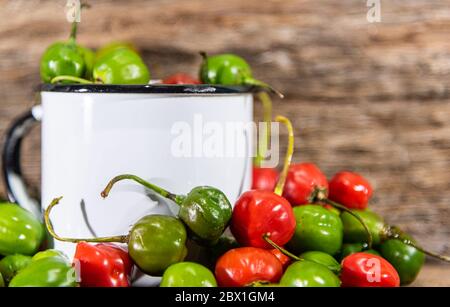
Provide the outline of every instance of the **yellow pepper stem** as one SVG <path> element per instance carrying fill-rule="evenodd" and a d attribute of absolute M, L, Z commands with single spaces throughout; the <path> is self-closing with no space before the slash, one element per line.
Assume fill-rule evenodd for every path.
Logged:
<path fill-rule="evenodd" d="M 82 242 L 93 242 L 97 243 L 102 242 L 114 242 L 125 243 L 129 240 L 127 235 L 119 236 L 104 237 L 92 238 L 70 238 L 62 237 L 56 234 L 52 225 L 50 218 L 50 214 L 53 208 L 54 207 L 59 204 L 59 202 L 63 197 L 59 197 L 54 199 L 46 209 L 44 215 L 45 224 L 50 235 L 54 238 L 59 241 L 75 243 Z"/>
<path fill-rule="evenodd" d="M 284 165 L 275 189 L 274 193 L 281 196 L 282 195 L 289 168 L 292 158 L 294 150 L 294 133 L 292 124 L 289 119 L 283 116 L 278 116 L 274 119 L 278 122 L 283 123 L 286 127 L 288 131 L 288 145 L 284 162 Z"/>

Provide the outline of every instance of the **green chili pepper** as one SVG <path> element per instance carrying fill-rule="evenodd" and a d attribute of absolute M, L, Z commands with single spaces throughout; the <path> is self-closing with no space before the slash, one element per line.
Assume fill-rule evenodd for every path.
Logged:
<path fill-rule="evenodd" d="M 172 216 L 154 215 L 144 216 L 133 225 L 128 235 L 82 239 L 72 238 L 64 238 L 57 235 L 52 227 L 49 216 L 52 208 L 58 204 L 61 198 L 55 198 L 47 208 L 44 215 L 47 228 L 49 233 L 56 239 L 60 241 L 76 243 L 83 241 L 88 242 L 112 242 L 127 243 L 129 255 L 137 266 L 145 273 L 156 276 L 162 274 L 166 268 L 173 264 L 184 260 L 187 254 L 186 241 L 187 236 L 185 228 L 182 222 L 178 219 Z"/>
<path fill-rule="evenodd" d="M 343 235 L 343 226 L 341 220 L 338 215 L 326 209 L 319 205 L 301 205 L 293 208 L 297 224 L 295 232 L 293 236 L 286 246 L 297 254 L 299 254 L 305 251 L 321 251 L 334 256 L 340 249 L 342 245 Z"/>
<path fill-rule="evenodd" d="M 407 245 L 411 246 L 420 251 L 430 256 L 434 257 L 443 261 L 450 262 L 450 256 L 442 255 L 426 250 L 420 246 L 410 238 L 410 236 L 397 227 L 385 224 L 383 218 L 374 212 L 367 210 L 350 210 L 355 214 L 359 216 L 366 224 L 372 236 L 374 245 L 378 245 L 390 239 L 395 239 L 400 241 Z M 355 243 L 363 242 L 366 235 L 361 224 L 355 217 L 344 211 L 341 215 L 342 222 L 344 227 L 344 242 Z"/>
<path fill-rule="evenodd" d="M 155 192 L 163 197 L 167 198 L 175 202 L 180 208 L 178 215 L 183 222 L 187 225 L 189 230 L 192 235 L 193 239 L 200 243 L 208 245 L 214 245 L 223 233 L 228 224 L 232 214 L 232 206 L 223 192 L 215 188 L 206 186 L 196 187 L 191 190 L 186 196 L 173 194 L 138 177 L 133 175 L 121 175 L 112 179 L 102 193 L 102 197 L 107 197 L 111 189 L 116 182 L 126 179 L 133 180 Z"/>
<path fill-rule="evenodd" d="M 77 287 L 77 280 L 76 273 L 72 265 L 68 262 L 66 257 L 54 256 L 52 257 L 46 257 L 33 261 L 25 268 L 19 271 L 17 275 L 13 278 L 9 284 L 9 287 Z"/>
<path fill-rule="evenodd" d="M 4 258 L 0 261 L 0 272 L 3 276 L 4 282 L 9 283 L 12 278 L 21 270 L 28 266 L 31 262 L 33 257 L 17 254 L 13 255 L 9 255 Z"/>
<path fill-rule="evenodd" d="M 77 48 L 78 53 L 82 56 L 83 60 L 84 60 L 85 66 L 84 78 L 89 79 L 87 80 L 92 80 L 93 76 L 92 78 L 93 69 L 95 61 L 95 54 L 91 49 L 78 45 Z"/>
<path fill-rule="evenodd" d="M 58 257 L 65 258 L 68 260 L 66 255 L 62 252 L 58 250 L 52 249 L 47 249 L 49 250 L 42 251 L 36 254 L 32 257 L 32 261 L 34 261 L 45 258 L 50 257 Z"/>
<path fill-rule="evenodd" d="M 326 253 L 319 251 L 307 251 L 309 252 L 302 253 L 300 256 L 301 259 L 303 259 L 320 264 L 325 266 L 334 273 L 338 275 L 340 273 L 341 267 L 339 263 L 330 255 Z"/>
<path fill-rule="evenodd" d="M 404 243 L 398 240 L 391 239 L 384 242 L 380 245 L 380 250 L 382 257 L 391 263 L 399 274 L 400 280 L 402 285 L 407 285 L 411 283 L 415 280 L 421 269 L 424 263 L 425 259 L 425 254 L 421 252 L 415 248 Z M 411 240 L 413 239 L 408 236 Z"/>
<path fill-rule="evenodd" d="M 209 84 L 238 85 L 254 85 L 269 89 L 281 97 L 284 97 L 281 93 L 275 90 L 267 84 L 253 78 L 251 69 L 248 63 L 242 58 L 233 54 L 223 54 L 212 56 L 208 56 L 204 53 L 200 53 L 203 57 L 203 62 L 200 69 L 199 76 L 202 83 Z"/>
<path fill-rule="evenodd" d="M 0 272 L 0 288 L 5 286 L 5 283 L 2 275 Z"/>
<path fill-rule="evenodd" d="M 217 287 L 217 283 L 215 278 L 213 274 L 210 270 L 203 266 L 199 264 L 192 262 L 181 262 L 172 265 L 166 269 L 163 275 L 160 285 L 162 287 Z"/>
<path fill-rule="evenodd" d="M 95 52 L 95 60 L 98 60 L 104 56 L 115 50 L 124 48 L 129 49 L 137 53 L 138 53 L 138 51 L 136 47 L 132 44 L 127 42 L 112 42 L 103 46 Z"/>
<path fill-rule="evenodd" d="M 280 281 L 280 286 L 295 287 L 340 287 L 340 281 L 338 277 L 330 270 L 326 266 L 313 262 L 307 260 L 295 262 L 289 266 Z"/>
<path fill-rule="evenodd" d="M 342 247 L 340 258 L 341 260 L 345 258 L 347 256 L 354 253 L 361 252 L 372 254 L 376 255 L 381 256 L 376 250 L 372 249 L 368 249 L 368 247 L 367 243 L 344 243 Z"/>
<path fill-rule="evenodd" d="M 51 82 L 56 77 L 63 75 L 78 78 L 84 77 L 87 70 L 87 66 L 85 60 L 90 58 L 87 49 L 76 45 L 77 22 L 72 22 L 72 28 L 68 42 L 57 42 L 49 46 L 44 53 L 40 62 L 40 74 L 43 82 Z"/>
<path fill-rule="evenodd" d="M 45 230 L 42 224 L 28 211 L 17 205 L 9 203 L 0 203 L 0 255 L 10 255 L 15 254 L 32 255 L 37 252 L 45 236 Z"/>
<path fill-rule="evenodd" d="M 150 74 L 147 67 L 139 55 L 135 52 L 127 48 L 118 48 L 104 55 L 96 61 L 93 70 L 93 78 L 95 82 L 106 84 L 147 84 L 150 80 Z"/>

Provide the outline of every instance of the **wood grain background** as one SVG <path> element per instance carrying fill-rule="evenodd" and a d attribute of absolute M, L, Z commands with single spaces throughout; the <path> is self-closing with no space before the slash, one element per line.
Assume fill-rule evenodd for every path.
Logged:
<path fill-rule="evenodd" d="M 116 1 L 90 1 L 92 8 L 83 13 L 78 42 L 94 48 L 113 40 L 125 40 L 133 42 L 140 48 L 154 78 L 160 78 L 180 70 L 196 74 L 200 59 L 197 51 L 204 50 L 211 54 L 222 52 L 234 52 L 246 58 L 251 64 L 257 77 L 275 86 L 286 94 L 286 100 L 275 102 L 276 112 L 291 117 L 296 128 L 296 161 L 314 161 L 330 176 L 342 168 L 364 173 L 376 187 L 372 209 L 384 215 L 389 223 L 397 224 L 410 232 L 427 247 L 436 251 L 450 253 L 450 10 L 450 1 L 424 0 L 382 1 L 381 23 L 368 23 L 366 1 L 348 0 L 294 0 L 252 0 Z M 1 137 L 13 118 L 30 108 L 34 102 L 34 88 L 39 82 L 38 66 L 40 55 L 49 43 L 67 38 L 69 25 L 65 19 L 64 6 L 66 1 L 0 0 L 0 133 Z M 28 179 L 34 187 L 39 185 L 40 163 L 39 128 L 24 143 L 23 166 Z M 256 117 L 260 118 L 262 113 L 257 110 Z M 2 186 L 0 196 L 5 194 Z"/>

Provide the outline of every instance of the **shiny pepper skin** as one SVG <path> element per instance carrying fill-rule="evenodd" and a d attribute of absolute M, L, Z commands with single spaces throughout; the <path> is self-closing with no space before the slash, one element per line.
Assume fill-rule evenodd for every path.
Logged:
<path fill-rule="evenodd" d="M 28 266 L 31 262 L 33 257 L 17 254 L 14 255 L 9 255 L 0 260 L 0 273 L 3 277 L 3 278 L 6 283 L 9 283 L 12 278 L 21 270 Z"/>
<path fill-rule="evenodd" d="M 425 259 L 425 254 L 415 248 L 395 239 L 391 239 L 382 243 L 379 248 L 382 256 L 388 261 L 392 264 L 397 271 L 399 275 L 400 279 L 402 285 L 406 285 L 410 284 L 415 280 L 421 269 L 424 263 Z"/>
<path fill-rule="evenodd" d="M 252 187 L 250 187 L 254 190 L 273 191 L 274 191 L 279 175 L 276 169 L 270 168 L 253 167 L 252 174 Z"/>
<path fill-rule="evenodd" d="M 334 256 L 341 248 L 343 240 L 343 225 L 339 216 L 319 205 L 304 205 L 293 208 L 297 224 L 294 235 L 287 245 L 288 249 L 298 254 L 307 251 L 321 251 Z"/>
<path fill-rule="evenodd" d="M 340 287 L 340 281 L 338 277 L 330 270 L 326 266 L 307 260 L 295 262 L 289 266 L 280 281 L 280 286 L 293 287 Z"/>
<path fill-rule="evenodd" d="M 341 269 L 340 265 L 335 258 L 328 254 L 320 251 L 307 251 L 309 252 L 302 253 L 300 256 L 301 259 L 303 259 L 320 264 L 325 266 L 335 274 L 339 274 Z"/>
<path fill-rule="evenodd" d="M 191 262 L 182 262 L 171 265 L 164 273 L 159 287 L 217 287 L 217 283 L 215 278 L 212 272 L 207 268 L 197 263 Z"/>
<path fill-rule="evenodd" d="M 36 217 L 31 213 L 16 204 L 6 203 L 0 203 L 0 255 L 9 255 L 16 254 L 31 255 L 35 254 L 38 250 L 45 237 L 45 231 L 44 227 Z"/>
<path fill-rule="evenodd" d="M 121 85 L 134 84 L 147 84 L 150 79 L 150 74 L 147 67 L 139 55 L 131 49 L 125 48 L 118 48 L 106 54 L 98 59 L 95 63 L 93 69 L 93 77 L 94 81 L 106 84 L 117 84 Z"/>
<path fill-rule="evenodd" d="M 343 287 L 399 287 L 400 283 L 400 278 L 396 270 L 388 261 L 381 257 L 376 255 L 361 252 L 352 254 L 343 259 L 342 264 L 341 279 Z"/>
<path fill-rule="evenodd" d="M 284 271 L 292 262 L 291 258 L 282 253 L 280 250 L 276 249 L 271 249 L 270 252 L 277 257 L 277 258 L 281 263 Z"/>
<path fill-rule="evenodd" d="M 80 284 L 81 287 L 127 287 L 131 286 L 131 282 L 130 282 L 133 264 L 126 250 L 114 244 L 107 243 L 91 244 L 84 242 L 77 243 L 77 245 L 74 257 L 74 262 L 78 267 L 81 279 Z"/>
<path fill-rule="evenodd" d="M 128 248 L 129 254 L 137 266 L 144 272 L 150 275 L 157 276 L 162 274 L 166 268 L 175 263 L 183 261 L 187 253 L 186 243 L 187 235 L 185 228 L 181 221 L 174 217 L 159 215 L 149 215 L 142 218 L 134 224 L 130 232 L 129 237 Z"/>
<path fill-rule="evenodd" d="M 224 287 L 241 287 L 249 285 L 255 282 L 265 282 L 276 283 L 282 275 L 282 267 L 281 263 L 270 251 L 263 249 L 251 247 L 242 247 L 240 248 L 232 249 L 220 257 L 216 265 L 215 271 L 215 275 L 219 286 Z"/>
<path fill-rule="evenodd" d="M 370 199 L 372 195 L 373 190 L 369 182 L 365 178 L 358 174 L 353 172 L 344 171 L 336 174 L 329 182 L 329 199 L 345 206 L 351 209 L 363 209 L 367 208 Z"/>
<path fill-rule="evenodd" d="M 262 238 L 265 234 L 269 235 L 270 239 L 278 245 L 282 246 L 288 242 L 294 233 L 296 224 L 294 214 L 292 208 L 287 200 L 280 196 L 272 192 L 252 190 L 243 193 L 236 203 L 232 214 L 230 229 L 239 244 L 243 246 L 248 246 L 271 249 L 271 246 Z"/>
<path fill-rule="evenodd" d="M 19 271 L 17 275 L 10 282 L 9 287 L 74 287 L 78 286 L 77 281 L 76 271 L 69 262 L 66 257 L 56 256 L 49 256 L 32 261 L 27 267 Z"/>
<path fill-rule="evenodd" d="M 74 76 L 75 77 L 83 77 L 86 70 L 86 64 L 82 54 L 75 43 L 76 42 L 56 42 L 47 48 L 42 57 L 40 63 L 40 74 L 43 82 L 48 83 L 55 77 L 62 75 Z"/>
<path fill-rule="evenodd" d="M 328 182 L 326 177 L 316 165 L 312 163 L 297 163 L 290 166 L 285 185 L 283 195 L 293 206 L 308 204 L 316 200 L 317 198 L 322 199 L 328 197 Z"/>

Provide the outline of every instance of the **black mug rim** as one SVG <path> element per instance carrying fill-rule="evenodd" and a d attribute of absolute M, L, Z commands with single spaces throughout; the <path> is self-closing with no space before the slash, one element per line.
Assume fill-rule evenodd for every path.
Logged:
<path fill-rule="evenodd" d="M 253 93 L 261 90 L 261 88 L 257 86 L 220 85 L 203 84 L 195 85 L 186 85 L 188 84 L 178 85 L 152 84 L 140 85 L 114 85 L 92 84 L 50 84 L 46 83 L 40 85 L 40 92 L 47 92 L 78 93 L 135 93 L 158 94 L 199 94 L 203 95 L 222 94 L 238 94 Z"/>

